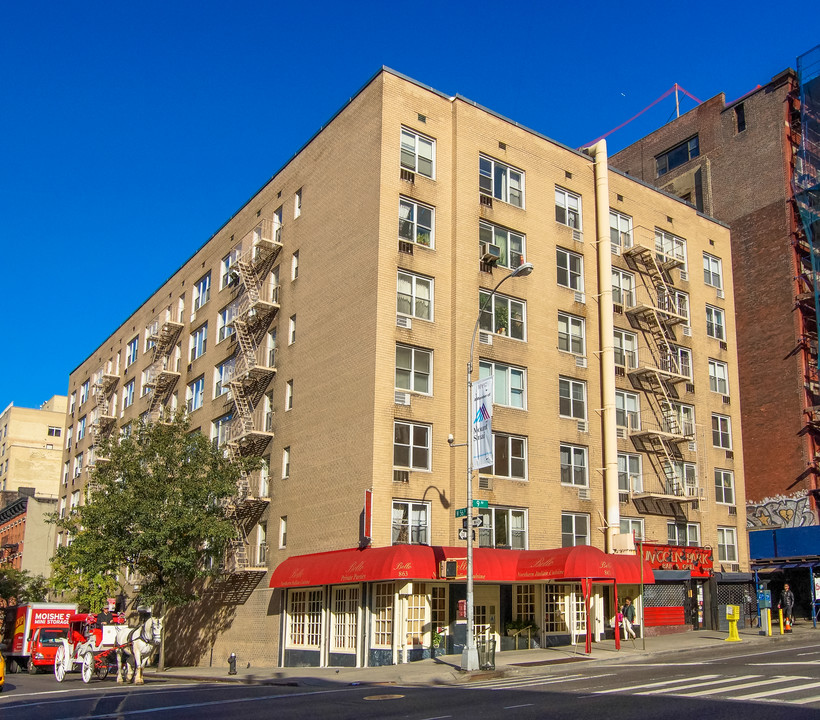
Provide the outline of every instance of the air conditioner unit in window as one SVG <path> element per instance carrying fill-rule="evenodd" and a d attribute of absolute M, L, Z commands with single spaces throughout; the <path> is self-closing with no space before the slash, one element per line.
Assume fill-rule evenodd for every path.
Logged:
<path fill-rule="evenodd" d="M 705 488 L 701 487 L 697 488 L 692 489 L 697 491 L 697 497 L 702 498 L 706 498 Z"/>
<path fill-rule="evenodd" d="M 393 470 L 393 482 L 409 483 L 409 471 L 405 470 Z"/>
<path fill-rule="evenodd" d="M 688 272 L 684 270 L 680 270 L 680 280 L 683 281 L 688 281 Z"/>
<path fill-rule="evenodd" d="M 398 590 L 398 594 L 401 596 L 407 596 L 412 595 L 413 582 L 406 582 L 399 585 Z"/>
<path fill-rule="evenodd" d="M 480 196 L 480 205 L 490 208 L 494 207 L 493 206 L 493 197 L 487 194 L 481 193 Z"/>
<path fill-rule="evenodd" d="M 487 490 L 489 491 L 493 489 L 493 478 L 489 477 L 484 477 L 480 476 L 478 486 L 480 490 Z"/>
<path fill-rule="evenodd" d="M 587 366 L 587 361 L 586 357 L 580 357 L 576 356 L 575 361 L 576 367 L 582 368 L 586 368 Z"/>
<path fill-rule="evenodd" d="M 728 515 L 732 516 L 736 516 L 737 514 L 737 507 L 732 505 L 728 507 Z"/>
<path fill-rule="evenodd" d="M 691 453 L 696 451 L 696 442 L 692 441 L 691 440 L 688 444 L 688 449 Z"/>
<path fill-rule="evenodd" d="M 588 422 L 585 420 L 579 420 L 577 424 L 578 430 L 578 432 L 583 433 L 587 433 L 588 431 Z"/>
<path fill-rule="evenodd" d="M 582 231 L 575 229 L 573 229 L 572 233 L 573 239 L 573 241 L 578 242 L 582 242 L 583 238 Z"/>
<path fill-rule="evenodd" d="M 613 310 L 615 314 L 623 314 L 624 310 L 624 308 L 622 304 L 615 303 L 614 305 L 613 303 Z"/>
<path fill-rule="evenodd" d="M 397 391 L 395 393 L 395 404 L 397 405 L 410 406 L 410 393 Z"/>
<path fill-rule="evenodd" d="M 685 391 L 688 393 L 694 393 L 695 391 L 695 387 L 694 383 L 686 383 L 685 386 Z"/>
<path fill-rule="evenodd" d="M 501 257 L 501 250 L 500 246 L 490 243 L 481 243 L 481 261 L 488 263 L 496 263 Z"/>
<path fill-rule="evenodd" d="M 726 450 L 726 458 L 729 459 L 733 459 L 734 457 L 733 451 L 731 450 Z"/>
<path fill-rule="evenodd" d="M 730 404 L 730 396 L 726 395 L 725 394 L 722 398 L 723 405 L 724 404 Z"/>
<path fill-rule="evenodd" d="M 689 337 L 693 336 L 692 335 L 692 331 L 691 326 L 686 325 L 684 326 L 683 327 L 683 335 Z"/>
<path fill-rule="evenodd" d="M 443 560 L 439 562 L 439 578 L 446 579 L 456 578 L 457 574 L 458 562 L 455 560 Z"/>
<path fill-rule="evenodd" d="M 723 350 L 728 350 L 728 346 L 727 342 L 723 341 L 720 341 L 719 344 L 720 349 Z"/>
<path fill-rule="evenodd" d="M 479 331 L 479 340 L 480 344 L 492 345 L 493 341 L 492 334 L 488 332 Z"/>
<path fill-rule="evenodd" d="M 629 500 L 629 494 L 628 492 L 620 491 L 619 494 L 619 503 L 622 504 L 628 504 Z"/>
<path fill-rule="evenodd" d="M 621 249 L 620 245 L 613 243 L 611 245 L 611 252 L 613 255 L 620 256 L 621 254 Z"/>
<path fill-rule="evenodd" d="M 401 328 L 412 329 L 412 322 L 411 318 L 404 316 L 398 315 L 396 321 L 396 325 Z"/>
<path fill-rule="evenodd" d="M 590 492 L 589 488 L 578 488 L 578 496 L 579 500 L 590 500 Z"/>
<path fill-rule="evenodd" d="M 581 292 L 575 292 L 574 298 L 575 302 L 582 304 L 585 304 L 585 294 Z"/>
<path fill-rule="evenodd" d="M 724 290 L 720 289 L 718 289 L 716 294 L 719 299 L 723 299 L 725 298 L 725 294 Z"/>
<path fill-rule="evenodd" d="M 617 427 L 616 430 L 616 437 L 620 439 L 625 439 L 627 436 L 627 429 L 624 427 Z"/>
<path fill-rule="evenodd" d="M 405 168 L 401 168 L 400 172 L 400 176 L 401 180 L 404 180 L 413 184 L 415 179 L 415 174 L 411 171 Z"/>

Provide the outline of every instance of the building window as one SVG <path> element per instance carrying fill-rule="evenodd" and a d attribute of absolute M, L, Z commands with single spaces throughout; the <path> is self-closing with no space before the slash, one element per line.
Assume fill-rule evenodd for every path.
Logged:
<path fill-rule="evenodd" d="M 290 589 L 289 594 L 288 631 L 288 646 L 320 649 L 322 631 L 323 591 L 319 589 L 300 590 Z"/>
<path fill-rule="evenodd" d="M 481 473 L 514 479 L 527 480 L 526 438 L 499 433 L 493 433 L 494 451 L 494 465 L 480 468 Z"/>
<path fill-rule="evenodd" d="M 692 436 L 695 431 L 695 411 L 694 406 L 673 402 L 662 401 L 661 408 L 663 416 L 663 431 L 674 434 Z"/>
<path fill-rule="evenodd" d="M 62 432 L 61 428 L 54 426 L 48 426 L 48 436 L 55 437 L 60 437 Z"/>
<path fill-rule="evenodd" d="M 720 361 L 714 360 L 710 358 L 708 362 L 709 370 L 709 374 L 710 390 L 723 395 L 729 395 L 728 378 L 728 365 Z"/>
<path fill-rule="evenodd" d="M 611 241 L 613 248 L 617 247 L 624 250 L 632 247 L 633 221 L 631 217 L 610 209 L 610 231 Z"/>
<path fill-rule="evenodd" d="M 289 320 L 288 343 L 290 345 L 294 344 L 296 339 L 296 314 L 290 316 Z"/>
<path fill-rule="evenodd" d="M 76 455 L 74 459 L 74 478 L 78 477 L 81 473 L 83 468 L 83 453 L 81 452 Z M 79 491 L 77 491 L 78 500 L 79 498 Z"/>
<path fill-rule="evenodd" d="M 562 224 L 581 231 L 581 196 L 556 186 L 555 191 L 555 213 L 556 221 Z"/>
<path fill-rule="evenodd" d="M 718 560 L 721 562 L 732 563 L 736 563 L 738 558 L 737 549 L 736 529 L 729 527 L 717 527 L 718 537 Z"/>
<path fill-rule="evenodd" d="M 560 248 L 557 248 L 557 281 L 559 286 L 565 287 L 582 293 L 584 288 L 583 277 L 583 258 L 582 256 Z"/>
<path fill-rule="evenodd" d="M 291 450 L 290 446 L 288 446 L 283 448 L 282 459 L 282 478 L 288 478 L 290 474 Z"/>
<path fill-rule="evenodd" d="M 76 490 L 71 493 L 69 504 L 69 510 L 79 506 L 80 504 L 81 493 L 80 490 Z M 80 456 L 80 467 L 81 465 L 81 458 Z"/>
<path fill-rule="evenodd" d="M 236 315 L 236 305 L 232 303 L 219 312 L 217 320 L 218 337 L 217 342 L 221 342 L 235 333 L 235 329 L 232 323 Z"/>
<path fill-rule="evenodd" d="M 480 329 L 489 332 L 501 335 L 505 335 L 515 339 L 526 340 L 526 326 L 525 302 L 497 294 L 492 295 L 490 300 L 490 293 L 480 290 L 479 297 L 480 319 Z"/>
<path fill-rule="evenodd" d="M 722 289 L 722 264 L 720 259 L 707 253 L 703 253 L 704 280 L 705 284 L 714 287 L 718 289 Z"/>
<path fill-rule="evenodd" d="M 232 281 L 231 266 L 235 263 L 239 256 L 239 248 L 234 248 L 229 254 L 222 259 L 221 264 L 220 285 L 220 289 L 227 287 Z"/>
<path fill-rule="evenodd" d="M 561 517 L 562 535 L 562 547 L 570 547 L 590 544 L 589 525 L 589 514 L 566 513 L 562 513 Z"/>
<path fill-rule="evenodd" d="M 207 348 L 207 321 L 190 335 L 190 360 L 192 361 L 204 354 Z"/>
<path fill-rule="evenodd" d="M 139 336 L 136 336 L 126 344 L 126 353 L 125 357 L 126 361 L 126 367 L 128 367 L 134 363 L 138 358 L 138 346 Z M 81 405 L 84 400 L 81 392 Z"/>
<path fill-rule="evenodd" d="M 664 460 L 663 467 L 665 476 L 666 490 L 667 494 L 683 497 L 698 497 L 698 491 L 696 464 L 674 460 L 670 463 Z"/>
<path fill-rule="evenodd" d="M 374 583 L 372 601 L 372 634 L 374 647 L 385 648 L 392 648 L 393 642 L 393 622 L 394 582 Z"/>
<path fill-rule="evenodd" d="M 260 522 L 257 526 L 256 566 L 260 567 L 264 567 L 267 562 L 267 523 Z"/>
<path fill-rule="evenodd" d="M 640 403 L 639 396 L 634 393 L 624 391 L 616 390 L 616 424 L 618 427 L 627 428 L 631 430 L 640 430 Z"/>
<path fill-rule="evenodd" d="M 668 538 L 668 544 L 678 546 L 698 546 L 700 543 L 699 523 L 685 523 L 667 522 Z"/>
<path fill-rule="evenodd" d="M 67 429 L 65 449 L 69 450 L 71 448 L 72 442 L 73 426 L 69 426 Z M 116 403 L 114 403 L 114 404 L 116 408 Z"/>
<path fill-rule="evenodd" d="M 233 377 L 235 368 L 235 359 L 233 357 L 216 366 L 214 374 L 214 398 L 230 392 L 230 382 Z"/>
<path fill-rule="evenodd" d="M 629 453 L 618 453 L 617 457 L 618 461 L 618 480 L 619 492 L 624 493 L 639 493 L 643 491 L 642 482 L 642 460 L 641 455 Z"/>
<path fill-rule="evenodd" d="M 738 103 L 734 109 L 735 113 L 736 131 L 738 133 L 744 132 L 746 128 L 745 107 L 743 103 Z"/>
<path fill-rule="evenodd" d="M 405 198 L 400 198 L 399 227 L 399 236 L 400 240 L 430 248 L 434 247 L 434 208 Z"/>
<path fill-rule="evenodd" d="M 479 361 L 479 378 L 493 377 L 494 397 L 494 403 L 505 406 L 522 409 L 526 409 L 526 370 L 491 361 Z"/>
<path fill-rule="evenodd" d="M 432 351 L 398 344 L 396 350 L 395 386 L 397 390 L 404 390 L 428 395 L 432 393 Z"/>
<path fill-rule="evenodd" d="M 707 335 L 718 340 L 725 340 L 725 335 L 724 314 L 721 309 L 707 305 L 706 308 L 706 317 Z"/>
<path fill-rule="evenodd" d="M 77 440 L 78 442 L 83 439 L 85 435 L 86 425 L 86 416 L 82 416 L 84 417 L 80 418 L 77 424 Z"/>
<path fill-rule="evenodd" d="M 671 353 L 666 353 L 662 351 L 660 357 L 661 369 L 692 379 L 692 373 L 691 350 L 680 346 L 668 344 Z"/>
<path fill-rule="evenodd" d="M 682 316 L 687 324 L 689 323 L 689 297 L 687 293 L 672 289 L 668 289 L 662 286 L 657 286 L 658 308 L 667 312 Z"/>
<path fill-rule="evenodd" d="M 733 472 L 728 470 L 724 470 L 716 468 L 714 472 L 715 478 L 715 501 L 721 504 L 734 505 L 735 501 Z"/>
<path fill-rule="evenodd" d="M 187 388 L 186 407 L 188 412 L 194 411 L 202 406 L 204 391 L 204 376 L 200 376 L 188 385 Z"/>
<path fill-rule="evenodd" d="M 487 156 L 480 155 L 479 182 L 480 192 L 520 208 L 524 207 L 524 183 L 525 173 Z"/>
<path fill-rule="evenodd" d="M 71 393 L 70 402 L 69 412 L 73 417 L 76 407 L 77 395 L 75 391 Z"/>
<path fill-rule="evenodd" d="M 301 214 L 302 208 L 302 187 L 295 192 L 294 199 L 294 219 L 298 218 Z"/>
<path fill-rule="evenodd" d="M 299 250 L 293 252 L 292 256 L 291 269 L 291 277 L 292 281 L 297 279 L 299 274 Z"/>
<path fill-rule="evenodd" d="M 560 468 L 561 484 L 582 487 L 589 487 L 588 474 L 588 469 L 587 448 L 585 447 L 561 443 L 560 446 Z"/>
<path fill-rule="evenodd" d="M 331 646 L 334 652 L 355 652 L 359 636 L 358 629 L 358 616 L 360 593 L 360 586 L 335 586 L 333 590 L 333 602 L 331 628 L 332 632 L 331 639 Z"/>
<path fill-rule="evenodd" d="M 212 425 L 212 431 L 211 438 L 217 447 L 221 447 L 228 442 L 231 424 L 232 416 L 230 413 L 213 420 Z"/>
<path fill-rule="evenodd" d="M 613 303 L 629 307 L 635 306 L 635 276 L 631 273 L 612 267 Z"/>
<path fill-rule="evenodd" d="M 401 128 L 401 166 L 420 175 L 433 179 L 435 171 L 435 140 L 424 136 L 406 128 Z"/>
<path fill-rule="evenodd" d="M 433 279 L 398 270 L 397 302 L 397 314 L 428 320 L 433 320 Z"/>
<path fill-rule="evenodd" d="M 210 299 L 210 272 L 209 272 L 201 278 L 195 283 L 193 293 L 193 311 L 195 312 Z"/>
<path fill-rule="evenodd" d="M 412 470 L 430 470 L 431 426 L 406 422 L 394 421 L 394 449 L 393 466 L 399 468 L 408 468 Z"/>
<path fill-rule="evenodd" d="M 660 155 L 656 156 L 657 175 L 661 176 L 694 158 L 699 156 L 699 141 L 697 135 L 692 138 L 679 144 Z"/>
<path fill-rule="evenodd" d="M 482 221 L 479 226 L 479 246 L 482 250 L 486 244 L 496 245 L 499 250 L 498 266 L 514 269 L 523 264 L 525 259 L 525 238 L 522 234 Z"/>
<path fill-rule="evenodd" d="M 559 380 L 559 412 L 560 416 L 582 420 L 586 420 L 586 382 L 575 380 L 569 378 L 561 377 Z"/>
<path fill-rule="evenodd" d="M 678 261 L 683 263 L 683 270 L 686 270 L 686 241 L 683 239 L 656 227 L 655 232 L 655 243 L 656 259 L 663 264 L 672 261 Z"/>
<path fill-rule="evenodd" d="M 731 451 L 732 446 L 731 439 L 731 423 L 729 417 L 712 413 L 712 428 L 713 446 Z"/>
<path fill-rule="evenodd" d="M 291 410 L 293 406 L 294 384 L 293 379 L 287 381 L 286 386 L 286 400 L 285 407 L 286 411 Z"/>
<path fill-rule="evenodd" d="M 633 536 L 635 540 L 642 540 L 644 537 L 644 520 L 641 518 L 620 517 L 620 533 Z"/>
<path fill-rule="evenodd" d="M 637 356 L 638 340 L 637 335 L 633 333 L 616 329 L 613 332 L 615 365 L 631 370 L 638 367 L 638 360 Z"/>
<path fill-rule="evenodd" d="M 428 623 L 427 616 L 427 587 L 426 583 L 413 582 L 411 592 L 406 598 L 405 633 L 405 645 L 412 648 L 422 648 L 427 644 L 426 640 Z"/>
<path fill-rule="evenodd" d="M 537 599 L 539 595 L 536 584 L 513 585 L 514 601 L 514 618 L 523 621 L 536 623 L 537 619 L 536 610 L 538 603 Z"/>
<path fill-rule="evenodd" d="M 429 531 L 428 526 L 429 504 L 416 502 L 394 500 L 392 506 L 392 544 L 429 544 Z"/>
<path fill-rule="evenodd" d="M 483 518 L 483 523 L 478 532 L 478 547 L 491 547 L 521 549 L 527 549 L 527 511 L 523 509 L 518 509 L 499 507 L 479 508 L 479 516 Z"/>
<path fill-rule="evenodd" d="M 572 353 L 578 355 L 585 355 L 585 322 L 584 318 L 573 316 L 559 311 L 558 316 L 558 343 L 559 350 Z"/>
<path fill-rule="evenodd" d="M 135 380 L 132 380 L 124 386 L 123 393 L 123 410 L 129 407 L 133 404 L 134 400 L 135 384 Z"/>

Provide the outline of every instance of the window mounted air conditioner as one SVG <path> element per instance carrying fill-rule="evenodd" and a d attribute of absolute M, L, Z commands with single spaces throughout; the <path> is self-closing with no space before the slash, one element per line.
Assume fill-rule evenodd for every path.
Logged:
<path fill-rule="evenodd" d="M 724 404 L 730 404 L 730 396 L 726 395 L 725 394 L 722 398 L 723 405 Z"/>
<path fill-rule="evenodd" d="M 692 335 L 692 331 L 691 326 L 686 325 L 684 326 L 683 327 L 683 335 L 689 337 L 693 336 Z"/>
<path fill-rule="evenodd" d="M 575 292 L 574 297 L 575 302 L 582 304 L 585 304 L 585 294 L 582 292 Z"/>
<path fill-rule="evenodd" d="M 576 356 L 575 361 L 576 367 L 582 368 L 586 368 L 587 366 L 587 358 L 585 357 L 580 357 Z"/>
<path fill-rule="evenodd" d="M 627 492 L 623 491 L 619 492 L 619 503 L 622 504 L 628 504 L 629 500 L 629 493 Z"/>
<path fill-rule="evenodd" d="M 395 405 L 410 406 L 410 393 L 397 391 L 395 393 Z"/>
<path fill-rule="evenodd" d="M 396 321 L 397 327 L 408 329 L 412 329 L 412 322 L 411 318 L 404 316 L 398 315 Z"/>
<path fill-rule="evenodd" d="M 588 422 L 585 420 L 580 420 L 577 422 L 578 432 L 583 433 L 587 433 L 588 431 Z"/>
<path fill-rule="evenodd" d="M 723 341 L 720 341 L 719 344 L 720 349 L 726 351 L 724 350 L 728 350 L 728 346 L 727 342 Z"/>
<path fill-rule="evenodd" d="M 406 181 L 410 183 L 414 183 L 415 178 L 415 174 L 410 170 L 405 168 L 401 168 L 400 173 L 400 179 Z"/>
<path fill-rule="evenodd" d="M 479 340 L 480 344 L 492 345 L 493 341 L 492 334 L 488 332 L 480 331 L 479 334 Z"/>
<path fill-rule="evenodd" d="M 625 439 L 627 436 L 627 429 L 624 427 L 617 427 L 616 430 L 616 437 L 620 439 Z"/>
<path fill-rule="evenodd" d="M 478 486 L 480 490 L 488 490 L 488 491 L 493 489 L 493 478 L 489 477 L 483 477 L 479 476 L 479 482 Z"/>
<path fill-rule="evenodd" d="M 737 507 L 733 505 L 728 507 L 728 515 L 733 516 L 737 516 Z"/>
<path fill-rule="evenodd" d="M 685 385 L 685 389 L 687 393 L 694 393 L 695 391 L 695 387 L 694 383 L 686 383 Z"/>
<path fill-rule="evenodd" d="M 696 450 L 696 442 L 692 441 L 688 443 L 688 448 L 690 452 L 695 452 Z"/>
<path fill-rule="evenodd" d="M 611 252 L 613 255 L 620 256 L 621 254 L 621 249 L 620 245 L 613 243 L 611 245 Z"/>
<path fill-rule="evenodd" d="M 443 560 L 439 562 L 439 577 L 442 579 L 451 579 L 457 577 L 457 570 L 458 564 L 456 560 Z"/>
<path fill-rule="evenodd" d="M 409 483 L 409 470 L 393 470 L 393 482 Z"/>
<path fill-rule="evenodd" d="M 582 231 L 575 229 L 573 229 L 572 233 L 573 241 L 578 242 L 582 242 L 583 240 L 583 236 Z"/>
<path fill-rule="evenodd" d="M 680 280 L 683 281 L 688 281 L 688 271 L 681 269 L 680 272 Z"/>
<path fill-rule="evenodd" d="M 501 250 L 500 246 L 490 243 L 481 243 L 481 257 L 482 261 L 490 264 L 498 262 L 501 256 Z"/>
<path fill-rule="evenodd" d="M 725 293 L 723 289 L 717 289 L 717 298 L 722 299 L 726 298 L 725 297 Z"/>
<path fill-rule="evenodd" d="M 493 197 L 484 193 L 480 193 L 480 205 L 485 207 L 492 208 L 493 206 Z"/>
<path fill-rule="evenodd" d="M 590 488 L 578 488 L 578 496 L 579 500 L 590 500 Z"/>
<path fill-rule="evenodd" d="M 728 459 L 732 459 L 734 458 L 734 454 L 732 450 L 726 450 L 726 458 Z"/>
<path fill-rule="evenodd" d="M 613 305 L 613 310 L 615 314 L 623 314 L 624 310 L 623 304 L 615 303 Z"/>

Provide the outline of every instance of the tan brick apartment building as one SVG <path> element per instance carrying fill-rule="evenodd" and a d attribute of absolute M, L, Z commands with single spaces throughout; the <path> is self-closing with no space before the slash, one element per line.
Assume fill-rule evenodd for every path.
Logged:
<path fill-rule="evenodd" d="M 661 545 L 705 547 L 700 557 L 724 572 L 746 569 L 747 543 L 735 511 L 744 501 L 729 230 L 684 203 L 619 174 L 608 173 L 609 193 L 596 212 L 595 161 L 460 97 L 451 98 L 384 68 L 70 376 L 69 436 L 62 496 L 71 499 L 86 483 L 97 437 L 134 418 L 186 406 L 193 426 L 237 450 L 263 455 L 269 468 L 240 490 L 245 541 L 227 567 L 235 581 L 191 611 L 177 629 L 178 648 L 168 647 L 169 662 L 207 662 L 233 651 L 256 662 L 353 665 L 397 662 L 429 654 L 436 629 L 451 652 L 463 645 L 464 578 L 441 575 L 438 560 L 465 557 L 455 510 L 465 506 L 467 456 L 461 444 L 466 440 L 466 363 L 480 305 L 496 284 L 523 261 L 534 264 L 532 275 L 507 281 L 483 311 L 475 351 L 475 375 L 495 377 L 495 464 L 476 474 L 473 497 L 488 501 L 476 539 L 486 571 L 476 575 L 476 619 L 485 631 L 501 634 L 505 619 L 535 619 L 543 642 L 572 640 L 585 629 L 581 588 L 569 574 L 527 583 L 520 568 L 556 563 L 555 549 L 583 544 L 612 551 L 621 531 Z M 594 635 L 603 638 L 614 603 L 612 584 L 596 584 L 592 600 Z M 684 604 L 681 581 L 664 591 L 681 601 L 646 596 L 646 607 Z M 705 284 L 701 266 L 706 255 L 719 261 L 712 282 Z M 639 594 L 634 573 L 621 591 Z M 372 491 L 372 515 L 365 512 L 365 491 Z"/>
<path fill-rule="evenodd" d="M 810 245 L 795 202 L 794 181 L 800 171 L 801 117 L 800 96 L 797 74 L 789 68 L 737 100 L 727 102 L 723 92 L 614 155 L 611 163 L 631 176 L 682 197 L 710 215 L 730 224 L 731 230 L 740 390 L 743 413 L 744 455 L 749 527 L 816 525 L 818 484 L 820 381 L 818 377 L 817 324 Z"/>

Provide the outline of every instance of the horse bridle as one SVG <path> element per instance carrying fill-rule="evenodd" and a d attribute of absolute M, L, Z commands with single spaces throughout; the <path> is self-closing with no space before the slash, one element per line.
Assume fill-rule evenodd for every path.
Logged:
<path fill-rule="evenodd" d="M 152 633 L 152 637 L 145 637 L 145 629 L 149 622 L 151 622 L 153 628 L 155 624 L 152 617 L 150 618 L 138 627 L 131 630 L 128 635 L 126 644 L 130 645 L 134 642 L 136 633 L 139 632 L 139 639 L 145 643 L 151 645 L 155 644 L 154 643 L 153 631 Z"/>

